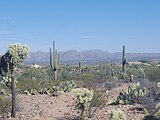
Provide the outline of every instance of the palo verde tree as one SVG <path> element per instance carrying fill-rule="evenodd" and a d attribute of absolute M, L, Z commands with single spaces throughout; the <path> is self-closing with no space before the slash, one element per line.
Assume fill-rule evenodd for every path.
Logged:
<path fill-rule="evenodd" d="M 5 55 L 2 56 L 0 61 L 1 75 L 4 80 L 4 78 L 8 78 L 8 79 L 7 83 L 10 83 L 11 92 L 12 96 L 12 106 L 11 117 L 15 117 L 16 113 L 15 108 L 16 108 L 16 104 L 14 103 L 16 103 L 15 92 L 15 80 L 14 73 L 16 69 L 19 65 L 23 63 L 24 58 L 29 54 L 29 47 L 25 45 L 15 44 L 11 44 L 13 45 L 9 45 L 8 50 L 5 54 Z"/>

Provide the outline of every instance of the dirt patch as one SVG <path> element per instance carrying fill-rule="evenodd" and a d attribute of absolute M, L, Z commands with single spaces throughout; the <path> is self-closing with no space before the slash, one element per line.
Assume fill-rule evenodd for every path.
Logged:
<path fill-rule="evenodd" d="M 19 94 L 17 97 L 19 105 L 19 110 L 17 113 L 16 118 L 9 118 L 6 120 L 67 120 L 67 118 L 74 118 L 73 116 L 78 116 L 78 115 L 75 109 L 75 94 L 72 92 L 68 92 L 70 93 L 63 93 L 56 97 L 51 96 L 47 95 L 36 95 L 28 96 L 23 94 Z M 108 115 L 113 109 L 119 108 L 124 112 L 126 119 L 127 120 L 143 120 L 144 116 L 143 112 L 141 111 L 142 107 L 141 106 L 137 104 L 131 105 L 108 105 L 108 101 L 112 100 L 113 102 L 118 95 L 120 91 L 122 91 L 128 87 L 128 85 L 127 84 L 123 84 L 123 85 L 117 88 L 112 89 L 111 91 L 103 90 L 101 90 L 105 93 L 103 93 L 106 100 L 106 105 L 100 108 L 98 108 L 94 115 L 93 114 L 92 118 L 86 118 L 89 120 L 109 120 Z M 76 117 L 75 118 L 74 120 L 76 120 Z"/>
<path fill-rule="evenodd" d="M 74 109 L 74 105 L 75 103 L 73 97 L 74 99 L 74 95 L 71 91 L 70 93 L 65 93 L 58 95 L 60 96 L 54 97 L 47 95 L 36 95 L 28 96 L 23 94 L 19 94 L 17 97 L 17 98 L 19 102 L 18 104 L 19 108 L 18 107 L 19 111 L 18 113 L 17 111 L 16 118 L 10 118 L 8 119 L 17 120 L 54 120 L 60 117 L 76 115 L 76 111 Z"/>

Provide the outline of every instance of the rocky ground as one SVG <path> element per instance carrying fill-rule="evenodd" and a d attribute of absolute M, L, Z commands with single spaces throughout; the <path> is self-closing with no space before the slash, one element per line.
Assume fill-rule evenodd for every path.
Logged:
<path fill-rule="evenodd" d="M 74 119 L 74 116 L 78 116 L 77 112 L 75 109 L 75 97 L 74 93 L 70 92 L 68 93 L 63 93 L 56 97 L 51 96 L 47 95 L 35 95 L 29 96 L 22 94 L 17 95 L 17 99 L 18 103 L 17 106 L 18 106 L 17 110 L 18 110 L 16 117 L 17 118 L 7 118 L 7 120 L 62 120 L 72 119 L 76 120 L 76 118 Z M 109 120 L 108 115 L 108 113 L 110 113 L 112 109 L 120 108 L 123 112 L 124 111 L 126 119 L 129 120 L 142 120 L 144 117 L 144 113 L 139 109 L 143 108 L 141 106 L 137 104 L 133 105 L 117 105 L 111 106 L 113 105 L 108 105 L 106 101 L 106 105 L 98 109 L 97 110 L 91 118 L 86 118 L 89 120 Z M 118 95 L 120 91 L 127 88 L 127 86 L 128 85 L 124 84 L 123 85 L 113 89 L 111 91 L 103 90 L 105 99 L 111 101 L 109 100 L 114 100 Z"/>

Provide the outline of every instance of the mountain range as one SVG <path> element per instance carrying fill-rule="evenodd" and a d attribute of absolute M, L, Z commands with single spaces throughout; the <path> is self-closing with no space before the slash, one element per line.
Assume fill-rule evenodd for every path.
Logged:
<path fill-rule="evenodd" d="M 91 64 L 108 63 L 119 63 L 121 62 L 122 54 L 121 52 L 117 52 L 113 53 L 105 51 L 94 49 L 96 50 L 88 50 L 80 52 L 81 51 L 74 50 L 70 50 L 63 52 L 59 52 L 60 56 L 60 60 L 62 64 L 76 64 L 80 61 L 84 61 L 82 62 L 86 64 Z M 50 56 L 49 52 L 38 51 L 36 52 L 31 52 L 29 56 L 25 61 L 25 64 L 32 64 L 33 62 L 37 64 L 44 65 L 49 65 L 49 60 Z M 126 57 L 128 61 L 134 61 L 143 60 L 156 61 L 160 60 L 160 53 L 126 53 Z"/>

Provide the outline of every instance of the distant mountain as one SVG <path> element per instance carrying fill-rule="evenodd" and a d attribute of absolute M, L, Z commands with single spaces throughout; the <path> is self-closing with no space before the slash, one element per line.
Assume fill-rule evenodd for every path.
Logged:
<path fill-rule="evenodd" d="M 121 62 L 121 52 L 111 53 L 106 51 L 98 50 L 88 50 L 80 52 L 75 50 L 69 50 L 65 52 L 58 52 L 60 53 L 60 57 L 61 63 L 66 64 L 78 64 L 76 63 L 80 60 L 84 62 L 85 64 L 89 64 L 106 63 Z M 37 64 L 46 65 L 50 64 L 49 63 L 49 56 L 50 58 L 49 52 L 38 51 L 36 52 L 31 52 L 29 58 L 28 57 L 25 61 L 25 64 L 32 64 L 33 62 Z M 126 53 L 126 58 L 127 56 L 128 61 L 135 61 L 143 59 L 147 60 L 151 60 L 155 61 L 156 60 L 160 60 L 160 53 Z"/>

